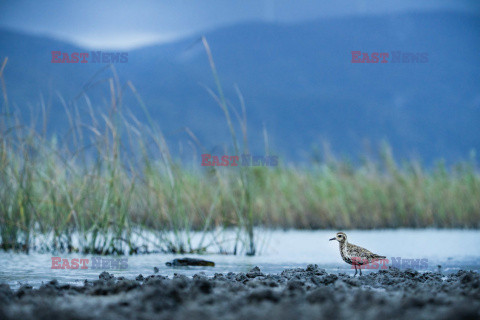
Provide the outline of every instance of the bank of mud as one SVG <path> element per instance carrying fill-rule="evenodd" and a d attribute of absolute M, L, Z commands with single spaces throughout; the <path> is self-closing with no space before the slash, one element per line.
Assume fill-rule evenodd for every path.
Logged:
<path fill-rule="evenodd" d="M 382 270 L 355 278 L 350 274 L 329 274 L 315 265 L 310 265 L 305 269 L 288 269 L 279 274 L 264 274 L 257 267 L 246 273 L 217 274 L 211 278 L 201 274 L 189 277 L 178 274 L 171 278 L 155 275 L 133 279 L 117 278 L 105 272 L 95 281 L 87 281 L 80 287 L 59 283 L 53 280 L 36 290 L 26 285 L 15 291 L 5 284 L 0 285 L 0 319 L 160 319 L 249 319 L 377 319 L 480 319 L 480 274 L 472 271 L 459 271 L 455 274 L 421 273 L 412 270 L 402 271 L 396 269 Z"/>

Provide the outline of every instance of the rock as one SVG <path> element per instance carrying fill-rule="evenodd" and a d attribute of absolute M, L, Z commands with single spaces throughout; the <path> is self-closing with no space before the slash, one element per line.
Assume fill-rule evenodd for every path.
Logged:
<path fill-rule="evenodd" d="M 249 278 L 255 278 L 261 276 L 265 276 L 257 266 L 255 267 L 249 271 L 246 275 Z"/>
<path fill-rule="evenodd" d="M 318 265 L 316 264 L 310 264 L 308 265 L 307 266 L 306 271 L 311 272 L 313 272 L 317 270 L 318 269 Z"/>
<path fill-rule="evenodd" d="M 166 265 L 169 266 L 177 267 L 184 266 L 205 266 L 214 267 L 215 263 L 214 262 L 201 259 L 189 258 L 182 258 L 180 259 L 174 259 L 174 260 L 170 262 L 166 262 Z"/>
<path fill-rule="evenodd" d="M 102 280 L 108 281 L 109 280 L 114 278 L 114 276 L 113 275 L 108 273 L 108 272 L 105 271 L 103 272 L 99 275 L 99 279 Z"/>
<path fill-rule="evenodd" d="M 159 272 L 159 268 L 158 267 L 154 267 L 154 269 L 153 267 L 154 273 L 158 273 Z"/>
<path fill-rule="evenodd" d="M 307 272 L 311 272 L 317 275 L 325 275 L 328 273 L 324 270 L 326 269 L 320 269 L 317 264 L 309 264 L 306 269 Z"/>
<path fill-rule="evenodd" d="M 221 273 L 215 273 L 213 279 L 217 280 L 226 281 L 226 280 L 225 276 Z"/>
<path fill-rule="evenodd" d="M 243 282 L 249 279 L 247 277 L 244 273 L 239 273 L 235 276 L 235 280 L 238 282 Z"/>

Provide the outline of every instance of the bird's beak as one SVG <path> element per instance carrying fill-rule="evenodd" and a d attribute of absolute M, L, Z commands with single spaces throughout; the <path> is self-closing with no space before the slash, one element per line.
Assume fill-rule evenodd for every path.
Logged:
<path fill-rule="evenodd" d="M 329 239 L 329 241 L 336 240 L 335 236 L 334 238 Z"/>

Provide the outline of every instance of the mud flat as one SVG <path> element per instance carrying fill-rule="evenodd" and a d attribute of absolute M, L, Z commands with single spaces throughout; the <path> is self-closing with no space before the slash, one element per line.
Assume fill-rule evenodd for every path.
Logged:
<path fill-rule="evenodd" d="M 246 273 L 217 274 L 213 277 L 207 277 L 202 273 L 189 277 L 178 274 L 172 278 L 156 275 L 145 277 L 140 275 L 135 279 L 126 279 L 103 272 L 96 281 L 85 281 L 84 285 L 79 287 L 59 283 L 53 280 L 37 289 L 26 286 L 14 291 L 6 284 L 0 285 L 0 319 L 170 319 L 271 319 L 417 319 L 480 319 L 480 273 L 461 270 L 454 274 L 420 273 L 411 270 L 403 271 L 396 269 L 384 270 L 355 278 L 348 274 L 329 274 L 315 265 L 310 265 L 305 269 L 288 269 L 279 274 L 264 274 L 257 267 Z"/>

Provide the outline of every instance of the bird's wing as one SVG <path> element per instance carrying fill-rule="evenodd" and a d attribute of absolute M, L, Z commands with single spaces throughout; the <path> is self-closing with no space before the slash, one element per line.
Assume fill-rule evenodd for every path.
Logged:
<path fill-rule="evenodd" d="M 366 249 L 356 245 L 350 244 L 350 252 L 349 252 L 352 257 L 359 257 L 373 259 L 381 259 L 386 258 L 385 256 L 381 256 L 373 253 Z"/>
<path fill-rule="evenodd" d="M 350 245 L 348 249 L 349 249 L 349 254 L 353 257 L 363 257 L 369 255 L 373 254 L 372 253 L 366 249 L 359 246 L 352 244 L 348 244 Z"/>

